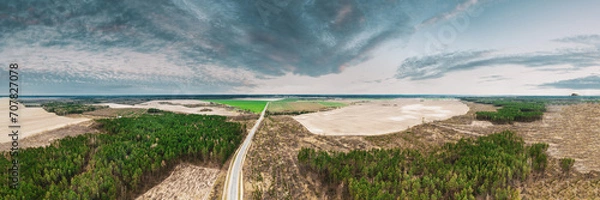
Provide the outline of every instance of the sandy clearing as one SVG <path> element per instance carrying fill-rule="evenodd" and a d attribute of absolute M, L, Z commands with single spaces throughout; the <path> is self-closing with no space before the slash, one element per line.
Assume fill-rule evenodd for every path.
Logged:
<path fill-rule="evenodd" d="M 98 105 L 103 105 L 108 106 L 111 108 L 146 108 L 144 109 L 153 108 L 168 111 L 181 113 L 194 114 L 218 115 L 225 116 L 236 116 L 241 113 L 221 107 L 211 106 L 209 102 L 197 100 L 154 100 L 143 103 L 132 105 L 111 103 L 107 103 L 95 104 Z M 197 107 L 187 107 L 183 105 L 201 105 Z M 210 111 L 200 111 L 203 109 L 210 109 Z M 205 104 L 207 106 L 201 106 Z"/>
<path fill-rule="evenodd" d="M 27 108 L 20 104 L 19 103 L 18 115 L 19 125 L 21 126 L 19 130 L 19 139 L 21 139 L 35 135 L 44 132 L 87 121 L 92 120 L 87 118 L 74 118 L 59 116 L 53 113 L 50 113 L 39 107 L 33 108 Z M 0 112 L 8 116 L 10 111 L 9 108 L 9 98 L 0 98 Z M 12 129 L 8 128 L 9 125 L 13 125 L 7 117 L 3 120 L 0 120 L 0 133 L 10 133 Z M 12 141 L 11 137 L 10 137 L 5 134 L 0 138 L 0 143 Z"/>
<path fill-rule="evenodd" d="M 326 135 L 379 135 L 401 131 L 424 122 L 447 119 L 454 116 L 466 114 L 469 110 L 468 106 L 456 100 L 397 99 L 392 100 L 372 100 L 368 102 L 360 103 L 335 110 L 306 114 L 293 117 L 311 132 L 315 134 Z"/>
<path fill-rule="evenodd" d="M 182 163 L 175 167 L 171 175 L 159 184 L 152 188 L 142 195 L 137 198 L 137 200 L 154 199 L 180 199 L 184 200 L 195 199 L 207 199 L 219 172 L 219 170 L 215 169 L 200 167 L 186 163 Z"/>

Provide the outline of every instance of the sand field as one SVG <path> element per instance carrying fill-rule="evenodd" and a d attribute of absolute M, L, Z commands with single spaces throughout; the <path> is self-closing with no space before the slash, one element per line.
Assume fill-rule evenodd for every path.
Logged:
<path fill-rule="evenodd" d="M 91 119 L 80 117 L 82 118 L 74 118 L 59 116 L 53 113 L 50 113 L 39 107 L 33 108 L 27 108 L 20 104 L 19 103 L 18 115 L 19 125 L 21 126 L 19 130 L 19 140 L 28 137 L 47 131 L 56 129 L 90 120 Z M 8 116 L 10 111 L 9 108 L 9 98 L 0 98 L 0 112 Z M 0 132 L 5 133 L 10 133 L 9 125 L 13 125 L 7 117 L 3 120 L 0 120 Z M 5 134 L 0 139 L 0 143 L 12 141 L 11 137 L 10 137 Z"/>
<path fill-rule="evenodd" d="M 234 110 L 230 110 L 226 108 L 212 105 L 211 106 L 209 102 L 197 100 L 154 100 L 148 102 L 132 105 L 111 103 L 107 103 L 95 104 L 98 105 L 103 105 L 108 106 L 111 108 L 143 108 L 145 109 L 152 108 L 179 113 L 194 114 L 218 115 L 225 116 L 236 116 L 240 114 Z M 200 111 L 203 109 L 210 109 L 210 111 Z"/>
<path fill-rule="evenodd" d="M 293 118 L 299 122 L 311 132 L 315 134 L 324 135 L 379 135 L 401 131 L 413 126 L 426 122 L 438 120 L 444 120 L 454 116 L 466 114 L 469 110 L 468 106 L 455 99 L 432 100 L 422 99 L 395 99 L 393 100 L 373 100 L 363 103 L 359 103 L 342 108 L 328 111 L 300 115 Z"/>
<path fill-rule="evenodd" d="M 179 199 L 183 200 L 198 199 L 207 199 L 220 170 L 201 167 L 185 163 L 182 163 L 175 167 L 171 175 L 159 184 L 155 186 L 142 195 L 137 198 L 137 200 L 156 199 Z"/>

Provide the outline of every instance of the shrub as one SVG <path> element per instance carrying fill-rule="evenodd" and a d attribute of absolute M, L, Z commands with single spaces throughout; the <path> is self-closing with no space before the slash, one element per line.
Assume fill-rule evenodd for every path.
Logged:
<path fill-rule="evenodd" d="M 563 172 L 568 174 L 571 171 L 574 164 L 575 160 L 571 158 L 563 158 L 559 160 L 561 168 Z"/>

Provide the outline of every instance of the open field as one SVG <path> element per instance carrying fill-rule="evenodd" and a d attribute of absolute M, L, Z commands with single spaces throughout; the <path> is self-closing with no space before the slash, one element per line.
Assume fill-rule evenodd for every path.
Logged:
<path fill-rule="evenodd" d="M 394 100 L 373 100 L 369 102 L 361 103 L 330 111 L 300 115 L 293 117 L 306 127 L 312 133 L 323 135 L 376 135 L 396 132 L 404 130 L 410 127 L 424 122 L 447 119 L 453 116 L 465 114 L 469 109 L 466 105 L 456 100 L 432 100 L 410 99 L 398 99 Z"/>
<path fill-rule="evenodd" d="M 95 127 L 96 123 L 90 120 L 71 125 L 66 126 L 52 130 L 47 131 L 24 138 L 19 138 L 19 148 L 22 149 L 26 148 L 46 146 L 50 145 L 53 141 L 69 136 L 73 137 L 79 135 L 87 133 L 97 133 L 100 131 Z M 10 141 L 6 142 L 0 144 L 0 151 L 9 151 L 12 146 Z"/>
<path fill-rule="evenodd" d="M 291 117 L 282 115 L 280 116 L 270 116 L 265 119 L 263 125 L 255 135 L 245 161 L 243 170 L 244 174 L 244 199 L 327 199 L 327 194 L 323 190 L 322 184 L 318 181 L 304 175 L 306 174 L 299 167 L 297 159 L 297 153 L 303 147 L 310 147 L 325 150 L 342 151 L 346 152 L 355 149 L 369 149 L 375 147 L 361 137 L 355 136 L 343 136 L 329 137 L 317 135 L 311 133 L 299 123 Z"/>
<path fill-rule="evenodd" d="M 42 108 L 27 108 L 20 104 L 19 103 L 18 118 L 18 124 L 22 125 L 19 131 L 19 140 L 44 132 L 60 128 L 66 126 L 80 123 L 91 119 L 86 118 L 74 118 L 59 116 L 53 113 L 49 113 Z M 8 118 L 9 108 L 9 98 L 0 98 L 0 113 L 6 113 L 7 118 L 4 120 L 0 120 L 0 131 L 4 133 L 10 133 L 8 126 L 10 123 Z M 11 141 L 11 137 L 4 136 L 0 138 L 0 143 L 3 143 Z"/>
<path fill-rule="evenodd" d="M 262 112 L 265 106 L 268 101 L 264 100 L 235 100 L 232 99 L 228 100 L 204 100 L 207 101 L 232 106 L 242 110 L 247 110 L 257 114 Z"/>
<path fill-rule="evenodd" d="M 343 107 L 347 105 L 346 103 L 327 101 L 302 100 L 292 99 L 284 99 L 284 100 L 272 102 L 269 107 L 268 112 L 272 114 L 293 114 L 306 113 L 326 110 L 330 109 Z"/>
<path fill-rule="evenodd" d="M 138 108 L 145 109 L 154 108 L 162 110 L 169 111 L 177 113 L 196 114 L 216 115 L 227 116 L 236 116 L 240 114 L 231 109 L 226 108 L 221 106 L 213 105 L 206 101 L 194 100 L 155 100 L 146 102 L 132 105 L 111 103 L 102 103 L 97 105 L 105 105 L 111 108 Z"/>
<path fill-rule="evenodd" d="M 203 199 L 207 199 L 219 172 L 219 170 L 215 169 L 200 167 L 187 163 L 183 163 L 176 166 L 169 176 L 159 184 L 155 186 L 142 195 L 136 198 L 136 200 L 163 199 L 184 200 L 195 199 L 199 200 Z"/>

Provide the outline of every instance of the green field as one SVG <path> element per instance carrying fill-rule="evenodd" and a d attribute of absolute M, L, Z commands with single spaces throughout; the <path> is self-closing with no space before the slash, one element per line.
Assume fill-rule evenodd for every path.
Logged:
<path fill-rule="evenodd" d="M 315 112 L 317 111 L 346 106 L 346 103 L 335 102 L 320 100 L 302 100 L 294 98 L 290 98 L 288 99 L 284 99 L 279 101 L 275 101 L 271 103 L 268 109 L 268 113 L 275 115 L 301 114 Z"/>
<path fill-rule="evenodd" d="M 226 100 L 204 100 L 207 101 L 222 104 L 223 104 L 235 107 L 239 109 L 249 111 L 257 114 L 261 113 L 265 106 L 268 101 L 247 100 L 237 100 L 230 99 Z"/>

